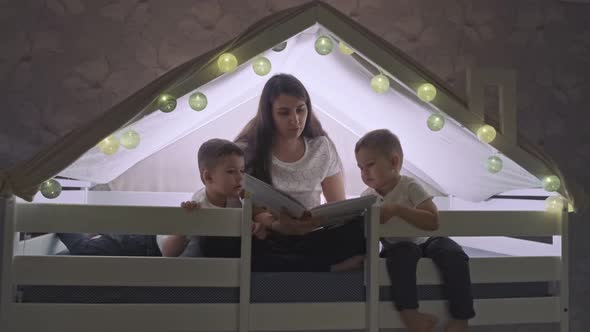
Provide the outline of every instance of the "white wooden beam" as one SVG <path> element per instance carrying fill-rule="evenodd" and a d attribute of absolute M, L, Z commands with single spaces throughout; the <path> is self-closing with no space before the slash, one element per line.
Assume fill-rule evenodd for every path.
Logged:
<path fill-rule="evenodd" d="M 17 303 L 12 307 L 7 331 L 16 332 L 77 332 L 81 331 L 90 332 L 173 332 L 216 331 L 237 331 L 238 323 L 238 304 L 75 304 L 37 304 Z"/>
<path fill-rule="evenodd" d="M 561 242 L 562 248 L 560 278 L 559 292 L 560 302 L 559 312 L 561 316 L 560 325 L 560 332 L 569 332 L 569 318 L 570 304 L 569 289 L 570 285 L 569 281 L 570 269 L 569 259 L 570 255 L 569 236 L 569 219 L 567 209 L 564 210 L 561 215 L 561 227 L 562 233 Z"/>
<path fill-rule="evenodd" d="M 379 297 L 380 275 L 379 242 L 379 212 L 380 208 L 377 206 L 372 206 L 365 215 L 365 235 L 367 243 L 367 255 L 365 269 L 366 301 L 366 327 L 368 332 L 379 332 Z"/>
<path fill-rule="evenodd" d="M 560 257 L 471 257 L 469 263 L 470 273 L 472 283 L 501 283 L 534 282 L 553 281 L 560 280 L 561 274 L 561 264 Z M 417 269 L 417 283 L 420 285 L 437 285 L 442 284 L 442 279 L 437 268 L 431 259 L 424 258 L 419 261 Z M 383 286 L 391 284 L 386 266 L 385 259 L 381 259 L 380 264 L 380 271 L 379 284 Z"/>
<path fill-rule="evenodd" d="M 102 332 L 106 330 L 114 332 L 124 332 L 219 331 L 238 331 L 238 304 L 26 304 L 18 303 L 11 308 L 9 326 L 11 332 L 77 332 L 82 330 L 89 332 Z M 337 302 L 335 303 L 251 303 L 250 318 L 251 331 L 348 330 L 365 328 L 365 302 Z M 500 325 L 534 323 L 552 323 L 559 322 L 560 314 L 556 309 L 559 305 L 559 298 L 554 297 L 534 298 L 482 299 L 473 301 L 478 316 L 470 321 L 470 325 Z M 403 328 L 398 313 L 390 302 L 380 302 L 380 328 Z M 438 315 L 443 321 L 449 319 L 447 304 L 444 300 L 420 301 L 420 309 Z"/>
<path fill-rule="evenodd" d="M 224 236 L 240 236 L 241 209 L 212 209 L 204 208 L 190 213 L 179 207 L 112 206 L 81 205 L 61 204 L 18 204 L 16 231 L 23 232 L 45 232 L 49 233 L 66 232 L 97 233 L 148 234 L 170 234 Z"/>
<path fill-rule="evenodd" d="M 11 278 L 13 253 L 17 244 L 15 240 L 14 224 L 15 220 L 15 196 L 5 197 L 0 196 L 0 240 L 1 238 L 0 250 L 0 327 L 4 320 L 8 319 L 8 311 L 14 296 L 14 287 Z"/>
<path fill-rule="evenodd" d="M 543 297 L 539 298 L 514 298 L 492 299 L 484 299 L 474 300 L 475 317 L 469 321 L 469 325 L 473 326 L 486 325 L 503 325 L 533 323 L 556 323 L 560 321 L 559 313 L 555 309 L 559 302 L 559 297 Z M 399 315 L 391 303 L 381 302 L 381 316 L 380 328 L 399 328 L 403 327 L 399 318 Z M 448 311 L 448 305 L 446 301 L 420 301 L 420 308 L 422 311 L 434 314 L 441 318 L 441 321 L 447 321 L 450 319 Z"/>
<path fill-rule="evenodd" d="M 240 289 L 239 302 L 239 332 L 246 332 L 250 330 L 250 326 L 251 276 L 251 251 L 252 235 L 251 231 L 252 221 L 252 200 L 248 197 L 246 197 L 243 202 L 241 236 L 241 252 L 239 262 L 239 285 Z"/>
<path fill-rule="evenodd" d="M 481 117 L 483 122 L 484 116 L 485 96 L 484 92 L 487 85 L 497 86 L 499 93 L 499 122 L 500 128 L 496 128 L 507 143 L 517 145 L 517 123 L 516 100 L 516 70 L 493 68 L 468 68 L 467 73 L 467 89 L 469 97 L 469 109 Z"/>
<path fill-rule="evenodd" d="M 559 215 L 549 213 L 542 211 L 440 211 L 440 216 L 439 220 L 440 228 L 436 231 L 424 231 L 412 226 L 407 223 L 400 223 L 390 222 L 382 225 L 380 234 L 382 237 L 391 236 L 399 237 L 458 236 L 545 236 L 560 235 L 561 231 L 559 220 Z"/>
<path fill-rule="evenodd" d="M 239 287 L 239 259 L 221 258 L 121 257 L 87 256 L 15 256 L 13 267 L 13 283 L 19 285 L 75 285 L 98 286 L 130 286 L 213 287 Z"/>

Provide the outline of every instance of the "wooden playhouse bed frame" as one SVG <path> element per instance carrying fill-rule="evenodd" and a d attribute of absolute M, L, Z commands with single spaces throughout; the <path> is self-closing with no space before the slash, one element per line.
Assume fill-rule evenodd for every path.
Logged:
<path fill-rule="evenodd" d="M 0 331 L 90 332 L 117 331 L 293 331 L 316 330 L 358 330 L 377 331 L 381 328 L 398 328 L 402 325 L 391 303 L 379 301 L 379 287 L 390 283 L 383 260 L 379 258 L 379 237 L 393 234 L 400 236 L 450 235 L 455 236 L 562 236 L 562 257 L 477 257 L 470 260 L 472 283 L 543 282 L 558 282 L 560 291 L 553 295 L 543 297 L 475 299 L 477 317 L 470 321 L 470 325 L 496 325 L 530 323 L 558 323 L 562 332 L 568 331 L 568 213 L 554 214 L 537 211 L 442 211 L 439 231 L 427 233 L 403 224 L 378 224 L 378 209 L 373 208 L 365 214 L 367 246 L 365 277 L 366 300 L 361 302 L 293 303 L 251 303 L 250 243 L 251 203 L 247 198 L 242 209 L 203 209 L 190 216 L 178 208 L 168 207 L 88 205 L 74 204 L 16 204 L 14 197 L 2 201 L 3 232 L 2 287 L 0 307 Z M 188 234 L 238 236 L 243 237 L 241 258 L 192 258 L 63 256 L 47 255 L 55 252 L 57 242 L 54 235 L 48 234 L 23 243 L 17 241 L 19 232 L 74 232 L 140 234 Z M 239 287 L 239 303 L 201 303 L 179 304 L 144 303 L 137 304 L 21 303 L 17 289 L 18 285 L 72 286 Z M 428 259 L 422 259 L 418 268 L 418 284 L 423 285 L 439 285 L 441 280 L 433 263 Z M 448 318 L 444 300 L 420 301 L 422 309 Z"/>

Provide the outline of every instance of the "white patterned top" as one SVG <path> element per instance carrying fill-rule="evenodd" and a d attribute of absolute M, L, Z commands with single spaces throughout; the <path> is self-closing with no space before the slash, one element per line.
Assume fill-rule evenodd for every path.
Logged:
<path fill-rule="evenodd" d="M 335 175 L 342 171 L 342 164 L 334 144 L 325 136 L 321 136 L 314 138 L 304 138 L 305 150 L 303 157 L 297 161 L 289 163 L 280 160 L 273 156 L 271 170 L 272 183 L 274 187 L 290 195 L 301 203 L 308 209 L 320 205 L 322 189 L 321 184 L 325 178 Z"/>
<path fill-rule="evenodd" d="M 374 188 L 367 188 L 360 196 L 373 195 L 377 196 L 377 200 L 376 205 L 379 206 L 385 202 L 398 204 L 404 206 L 414 208 L 432 197 L 415 179 L 407 176 L 401 176 L 399 183 L 388 193 L 384 196 L 380 195 Z M 383 245 L 386 249 L 398 242 L 402 242 L 406 241 L 418 244 L 424 243 L 427 238 L 421 237 L 412 238 L 408 237 L 389 237 L 380 239 Z M 406 222 L 396 216 L 391 218 L 388 222 Z"/>

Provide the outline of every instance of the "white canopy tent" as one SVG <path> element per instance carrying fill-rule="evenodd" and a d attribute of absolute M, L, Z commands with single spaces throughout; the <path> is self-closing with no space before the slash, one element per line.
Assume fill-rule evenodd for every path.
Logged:
<path fill-rule="evenodd" d="M 486 168 L 486 158 L 499 153 L 493 147 L 478 140 L 474 134 L 449 117 L 442 131 L 431 132 L 425 124 L 428 116 L 437 110 L 431 105 L 422 102 L 407 88 L 390 76 L 393 88 L 382 94 L 374 93 L 369 84 L 373 74 L 356 59 L 335 50 L 327 56 L 322 56 L 314 51 L 314 43 L 319 34 L 331 34 L 320 25 L 316 25 L 289 39 L 285 50 L 278 52 L 269 50 L 264 54 L 272 63 L 272 72 L 263 78 L 254 73 L 250 63 L 244 63 L 234 72 L 220 77 L 195 90 L 203 92 L 209 100 L 207 108 L 199 113 L 188 106 L 189 93 L 179 98 L 176 110 L 170 113 L 154 112 L 129 126 L 141 135 L 141 144 L 134 150 L 120 149 L 115 155 L 103 155 L 97 147 L 92 149 L 58 175 L 98 183 L 108 183 L 112 189 L 121 191 L 190 192 L 201 187 L 196 162 L 196 152 L 201 143 L 208 139 L 216 137 L 232 139 L 256 112 L 259 95 L 266 80 L 274 73 L 290 73 L 299 78 L 309 91 L 316 114 L 335 143 L 345 166 L 347 195 L 356 196 L 364 189 L 354 156 L 354 144 L 365 132 L 379 128 L 388 128 L 400 137 L 404 150 L 404 172 L 418 178 L 436 195 L 450 195 L 471 201 L 482 201 L 493 195 L 517 189 L 541 188 L 541 181 L 505 156 L 501 155 L 504 167 L 498 174 L 490 174 Z"/>

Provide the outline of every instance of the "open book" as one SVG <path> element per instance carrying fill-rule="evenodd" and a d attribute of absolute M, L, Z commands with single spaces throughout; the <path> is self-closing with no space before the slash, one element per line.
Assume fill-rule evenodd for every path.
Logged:
<path fill-rule="evenodd" d="M 324 227 L 340 224 L 349 221 L 355 217 L 360 215 L 376 201 L 376 197 L 372 195 L 355 198 L 324 204 L 313 208 L 308 211 L 300 202 L 286 193 L 279 190 L 270 185 L 245 173 L 243 181 L 243 188 L 252 195 L 253 203 L 264 207 L 277 214 L 284 210 L 290 215 L 295 218 L 302 218 L 308 213 L 313 217 L 325 219 Z"/>

